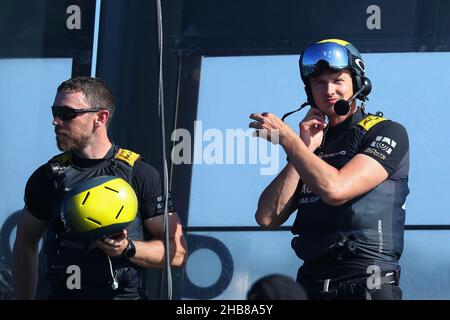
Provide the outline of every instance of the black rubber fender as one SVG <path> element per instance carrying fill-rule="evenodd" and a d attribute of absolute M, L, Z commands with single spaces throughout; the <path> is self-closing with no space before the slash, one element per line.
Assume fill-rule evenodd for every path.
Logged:
<path fill-rule="evenodd" d="M 202 300 L 215 298 L 225 291 L 228 286 L 230 285 L 234 271 L 233 257 L 225 244 L 216 238 L 208 236 L 189 234 L 187 238 L 189 254 L 188 259 L 191 254 L 197 250 L 202 249 L 212 250 L 219 257 L 222 268 L 221 273 L 217 281 L 213 284 L 207 287 L 200 287 L 196 285 L 189 279 L 189 275 L 185 273 L 183 285 L 183 297 L 193 299 L 202 299 Z"/>

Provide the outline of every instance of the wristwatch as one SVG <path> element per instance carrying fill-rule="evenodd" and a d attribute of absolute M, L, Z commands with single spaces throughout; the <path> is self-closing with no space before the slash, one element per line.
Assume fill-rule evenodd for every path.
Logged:
<path fill-rule="evenodd" d="M 124 250 L 123 251 L 121 255 L 121 257 L 125 259 L 125 260 L 129 260 L 130 258 L 134 257 L 136 253 L 136 249 L 134 243 L 129 239 L 128 238 L 128 243 Z"/>

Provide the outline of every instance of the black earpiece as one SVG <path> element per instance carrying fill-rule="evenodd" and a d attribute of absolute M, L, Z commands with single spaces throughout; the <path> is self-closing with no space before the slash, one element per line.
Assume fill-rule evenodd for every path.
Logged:
<path fill-rule="evenodd" d="M 372 89 L 372 85 L 370 79 L 366 77 L 362 76 L 355 76 L 355 80 L 354 87 L 355 85 L 354 92 L 358 92 L 361 88 L 363 88 L 356 98 L 362 100 L 364 100 L 370 93 Z"/>

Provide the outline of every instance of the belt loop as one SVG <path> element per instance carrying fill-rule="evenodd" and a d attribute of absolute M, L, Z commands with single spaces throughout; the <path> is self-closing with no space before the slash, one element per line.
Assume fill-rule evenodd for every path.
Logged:
<path fill-rule="evenodd" d="M 331 279 L 325 279 L 323 285 L 323 292 L 328 292 L 329 290 L 329 284 Z"/>

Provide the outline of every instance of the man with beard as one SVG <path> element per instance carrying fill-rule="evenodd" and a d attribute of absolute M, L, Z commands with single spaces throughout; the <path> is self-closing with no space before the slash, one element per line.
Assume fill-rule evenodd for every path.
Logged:
<path fill-rule="evenodd" d="M 107 84 L 102 79 L 87 77 L 78 77 L 63 82 L 58 88 L 52 110 L 57 146 L 63 153 L 54 157 L 47 163 L 38 168 L 30 177 L 25 188 L 25 205 L 19 221 L 13 252 L 12 272 L 16 299 L 34 299 L 37 285 L 38 255 L 39 241 L 45 232 L 44 242 L 49 290 L 49 299 L 146 299 L 143 281 L 144 268 L 160 268 L 164 267 L 163 219 L 161 205 L 161 182 L 159 173 L 136 153 L 119 147 L 108 138 L 107 128 L 114 111 L 114 98 Z M 92 178 L 105 175 L 120 177 L 131 185 L 138 199 L 138 217 L 118 234 L 80 244 L 75 242 L 64 241 L 67 231 L 61 218 L 60 208 L 64 194 L 75 184 L 84 182 Z M 180 222 L 176 213 L 169 211 L 170 257 L 172 266 L 183 266 L 186 256 L 186 246 Z M 80 285 L 70 285 L 70 277 L 76 269 L 81 277 Z M 147 233 L 151 240 L 143 236 Z"/>

